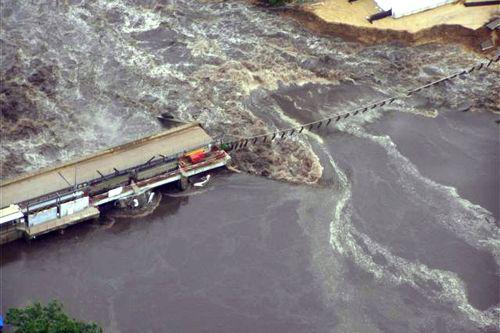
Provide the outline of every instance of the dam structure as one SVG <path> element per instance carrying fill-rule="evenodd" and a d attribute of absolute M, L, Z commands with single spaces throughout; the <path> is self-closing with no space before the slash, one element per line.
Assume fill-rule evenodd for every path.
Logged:
<path fill-rule="evenodd" d="M 0 185 L 0 244 L 23 237 L 30 239 L 84 220 L 95 218 L 100 215 L 99 206 L 110 203 L 115 203 L 122 207 L 135 208 L 149 203 L 154 196 L 153 189 L 169 183 L 178 182 L 180 189 L 186 189 L 189 177 L 226 165 L 231 159 L 227 152 L 244 149 L 251 145 L 265 145 L 291 138 L 309 132 L 324 130 L 331 124 L 392 104 L 396 101 L 411 98 L 420 91 L 457 80 L 462 80 L 477 72 L 486 70 L 500 60 L 499 52 L 493 58 L 488 58 L 468 68 L 456 72 L 452 74 L 378 100 L 360 107 L 288 128 L 276 128 L 268 132 L 237 138 L 229 136 L 230 140 L 226 141 L 212 139 L 205 131 L 199 123 L 185 123 L 166 131 L 96 153 L 86 157 L 3 181 Z"/>
<path fill-rule="evenodd" d="M 24 237 L 30 240 L 40 235 L 86 220 L 96 218 L 100 215 L 99 206 L 112 203 L 125 207 L 135 208 L 150 202 L 154 196 L 153 189 L 176 181 L 181 189 L 185 189 L 191 176 L 224 166 L 229 162 L 230 156 L 218 146 L 198 123 L 189 123 L 75 160 L 2 181 L 0 185 L 0 244 Z"/>

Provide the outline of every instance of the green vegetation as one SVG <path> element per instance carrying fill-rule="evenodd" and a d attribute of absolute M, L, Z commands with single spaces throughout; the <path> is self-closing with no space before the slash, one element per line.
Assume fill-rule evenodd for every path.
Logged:
<path fill-rule="evenodd" d="M 290 0 L 266 0 L 270 5 L 274 6 L 285 5 L 286 3 L 290 3 L 292 1 Z"/>
<path fill-rule="evenodd" d="M 101 333 L 104 331 L 94 323 L 83 323 L 69 317 L 63 310 L 62 304 L 57 301 L 53 300 L 45 306 L 38 302 L 23 308 L 12 308 L 7 311 L 6 318 L 6 323 L 12 326 L 15 333 Z"/>
<path fill-rule="evenodd" d="M 274 6 L 283 5 L 290 2 L 290 0 L 267 0 L 268 3 Z"/>
<path fill-rule="evenodd" d="M 314 2 L 313 0 L 265 0 L 264 1 L 273 6 L 282 6 L 290 3 L 299 4 L 303 4 L 307 3 Z"/>

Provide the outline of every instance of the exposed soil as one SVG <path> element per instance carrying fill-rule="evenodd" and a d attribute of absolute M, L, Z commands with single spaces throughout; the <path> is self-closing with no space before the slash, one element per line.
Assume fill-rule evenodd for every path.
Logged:
<path fill-rule="evenodd" d="M 486 27 L 474 30 L 458 25 L 440 25 L 414 33 L 406 32 L 408 31 L 383 30 L 372 28 L 366 28 L 352 25 L 326 22 L 313 13 L 302 7 L 298 6 L 290 6 L 292 7 L 274 8 L 272 10 L 279 14 L 293 19 L 299 22 L 306 28 L 319 34 L 336 36 L 348 41 L 357 42 L 365 44 L 374 44 L 396 42 L 401 42 L 410 45 L 417 45 L 431 43 L 451 43 L 461 45 L 472 51 L 485 55 L 494 53 L 495 48 L 499 45 L 498 33 L 489 31 Z M 486 52 L 481 51 L 480 47 L 480 43 L 489 38 L 493 38 L 496 47 Z M 265 7 L 269 7 L 260 0 L 250 0 L 256 5 Z"/>

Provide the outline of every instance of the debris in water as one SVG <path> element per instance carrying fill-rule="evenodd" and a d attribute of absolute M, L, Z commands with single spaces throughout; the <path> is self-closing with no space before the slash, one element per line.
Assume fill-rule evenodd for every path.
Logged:
<path fill-rule="evenodd" d="M 241 170 L 238 169 L 233 166 L 229 165 L 226 165 L 226 168 L 231 171 L 238 173 L 241 173 Z"/>
<path fill-rule="evenodd" d="M 194 183 L 194 186 L 197 187 L 202 187 L 209 181 L 211 177 L 210 174 L 202 178 L 203 180 L 200 182 Z"/>

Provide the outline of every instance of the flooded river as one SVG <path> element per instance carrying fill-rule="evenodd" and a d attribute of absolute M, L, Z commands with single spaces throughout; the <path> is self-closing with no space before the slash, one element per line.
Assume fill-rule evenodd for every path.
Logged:
<path fill-rule="evenodd" d="M 216 172 L 206 187 L 181 193 L 166 187 L 159 207 L 149 216 L 118 218 L 106 213 L 99 221 L 69 227 L 63 235 L 53 234 L 29 243 L 18 241 L 1 247 L 1 312 L 37 300 L 60 299 L 74 317 L 96 321 L 109 332 L 495 332 L 500 304 L 498 271 L 499 163 L 498 95 L 494 93 L 499 77 L 497 67 L 419 93 L 413 98 L 277 145 L 250 148 L 234 154 L 235 165 L 244 173 Z M 311 33 L 292 20 L 242 2 L 194 1 L 69 1 L 64 5 L 2 1 L 2 144 L 0 148 L 3 178 L 62 161 L 161 130 L 155 116 L 166 111 L 179 118 L 200 121 L 213 136 L 252 134 L 315 120 L 418 85 L 475 64 L 482 58 L 455 45 L 404 46 L 397 43 L 369 46 Z"/>

